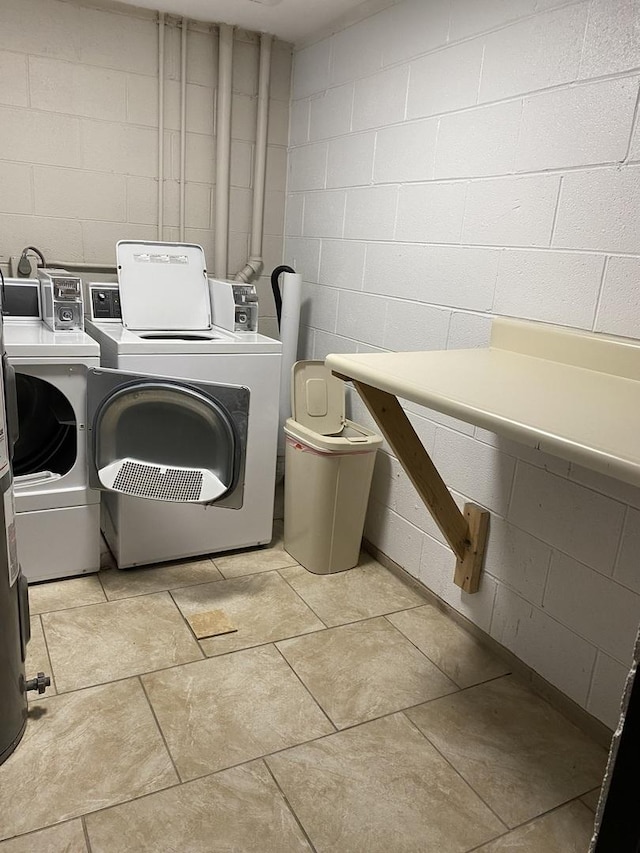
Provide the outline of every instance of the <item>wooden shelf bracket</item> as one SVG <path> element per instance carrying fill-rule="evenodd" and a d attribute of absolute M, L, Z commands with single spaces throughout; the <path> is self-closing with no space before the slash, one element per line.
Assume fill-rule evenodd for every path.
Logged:
<path fill-rule="evenodd" d="M 465 504 L 463 513 L 458 507 L 397 399 L 394 395 L 348 377 L 335 373 L 345 381 L 352 382 L 379 427 L 457 558 L 453 582 L 466 592 L 474 594 L 479 588 L 488 531 L 489 512 L 472 503 Z"/>

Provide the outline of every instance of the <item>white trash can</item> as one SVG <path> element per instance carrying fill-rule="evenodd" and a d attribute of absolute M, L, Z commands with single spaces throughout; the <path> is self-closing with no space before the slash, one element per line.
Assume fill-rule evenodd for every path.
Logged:
<path fill-rule="evenodd" d="M 382 442 L 381 436 L 345 418 L 345 384 L 332 374 L 322 361 L 302 361 L 294 364 L 292 371 L 292 401 L 293 417 L 286 420 L 284 539 L 285 550 L 307 569 L 318 574 L 338 572 L 357 566 L 376 453 Z"/>

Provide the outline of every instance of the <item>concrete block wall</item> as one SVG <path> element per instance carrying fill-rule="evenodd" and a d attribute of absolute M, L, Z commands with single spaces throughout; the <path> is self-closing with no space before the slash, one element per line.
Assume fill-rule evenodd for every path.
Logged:
<path fill-rule="evenodd" d="M 28 245 L 36 245 L 50 259 L 113 264 L 117 239 L 157 239 L 158 132 L 158 26 L 155 13 L 129 6 L 104 8 L 61 0 L 3 0 L 0 7 L 0 264 L 6 274 L 8 261 Z M 215 146 L 214 108 L 217 72 L 217 27 L 190 21 L 188 33 L 185 239 L 203 245 L 209 265 L 213 265 L 212 231 Z M 258 35 L 236 30 L 234 49 L 231 168 L 229 274 L 241 269 L 247 258 L 251 214 L 253 149 L 257 103 Z M 291 46 L 275 41 L 273 50 L 264 248 L 266 271 L 282 261 L 291 60 Z M 168 17 L 165 40 L 164 240 L 179 238 L 180 88 L 180 31 L 178 19 Z M 259 284 L 264 332 L 275 333 L 273 301 L 266 276 Z"/>
<path fill-rule="evenodd" d="M 640 128 L 637 121 L 640 68 L 640 8 L 636 0 L 512 0 L 403 0 L 296 51 L 293 75 L 285 259 L 304 275 L 302 355 L 321 359 L 329 352 L 456 348 L 487 345 L 492 315 L 506 315 L 640 338 Z M 480 593 L 469 597 L 452 584 L 454 559 L 391 453 L 379 453 L 365 534 L 378 547 L 596 717 L 613 728 L 640 614 L 640 491 L 452 419 L 409 405 L 410 417 L 459 503 L 471 499 L 491 509 L 492 518 L 486 569 Z M 370 422 L 358 400 L 351 395 L 352 416 Z"/>

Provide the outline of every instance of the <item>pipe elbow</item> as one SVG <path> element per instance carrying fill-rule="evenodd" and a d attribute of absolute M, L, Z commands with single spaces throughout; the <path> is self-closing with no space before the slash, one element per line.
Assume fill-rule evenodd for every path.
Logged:
<path fill-rule="evenodd" d="M 235 275 L 235 280 L 240 282 L 249 283 L 260 276 L 264 267 L 263 259 L 259 257 L 251 257 L 248 260 L 244 268 Z"/>

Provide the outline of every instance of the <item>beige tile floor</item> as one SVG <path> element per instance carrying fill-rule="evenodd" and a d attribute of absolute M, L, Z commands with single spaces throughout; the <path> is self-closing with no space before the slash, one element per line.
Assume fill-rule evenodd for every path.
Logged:
<path fill-rule="evenodd" d="M 280 527 L 271 548 L 132 571 L 106 570 L 95 576 L 38 585 L 31 588 L 33 640 L 28 663 L 29 673 L 44 669 L 53 675 L 55 690 L 31 702 L 27 733 L 17 752 L 0 768 L 0 853 L 147 853 L 236 851 L 240 853 L 506 853 L 586 853 L 606 755 L 602 749 L 514 677 L 500 660 L 425 600 L 420 590 L 364 555 L 361 566 L 343 574 L 321 577 L 309 574 L 283 550 Z M 226 610 L 238 633 L 196 641 L 183 617 L 208 608 Z"/>

